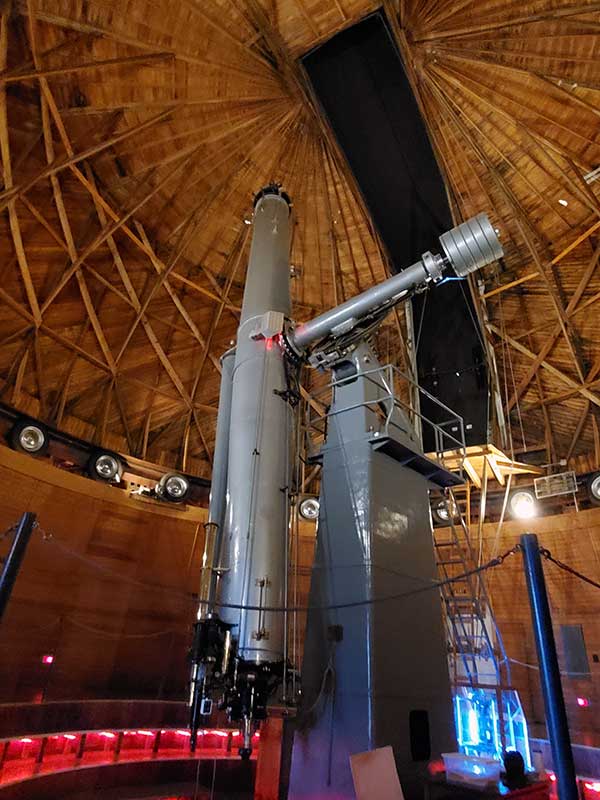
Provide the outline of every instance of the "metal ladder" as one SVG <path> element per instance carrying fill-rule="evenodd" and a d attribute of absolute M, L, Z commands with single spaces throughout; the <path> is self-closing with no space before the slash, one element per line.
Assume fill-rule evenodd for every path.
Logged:
<path fill-rule="evenodd" d="M 488 686 L 510 686 L 510 669 L 502 639 L 494 618 L 483 574 L 478 574 L 456 580 L 443 586 L 441 592 L 447 625 L 450 674 L 453 685 Z M 477 566 L 477 555 L 472 543 L 470 533 L 470 485 L 447 491 L 446 495 L 450 508 L 455 507 L 457 519 L 451 513 L 449 527 L 434 528 L 434 544 L 439 579 L 444 580 L 455 578 Z"/>

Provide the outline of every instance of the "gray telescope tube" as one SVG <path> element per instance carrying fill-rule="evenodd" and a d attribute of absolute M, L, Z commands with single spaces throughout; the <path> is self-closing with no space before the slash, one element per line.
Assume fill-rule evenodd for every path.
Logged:
<path fill-rule="evenodd" d="M 285 605 L 288 509 L 287 491 L 292 423 L 292 410 L 286 399 L 287 381 L 283 349 L 277 336 L 264 337 L 258 332 L 268 311 L 289 317 L 290 311 L 289 249 L 290 245 L 290 210 L 287 200 L 270 186 L 256 202 L 253 224 L 253 235 L 235 355 L 229 438 L 227 505 L 222 544 L 222 576 L 219 583 L 219 600 L 224 604 L 280 607 Z M 243 659 L 257 663 L 282 661 L 284 652 L 284 614 L 231 608 L 225 606 L 219 609 L 220 618 L 234 626 L 233 635 L 238 641 L 238 653 Z"/>
<path fill-rule="evenodd" d="M 208 522 L 205 526 L 205 544 L 203 553 L 200 586 L 200 597 L 209 601 L 200 603 L 198 610 L 198 620 L 213 610 L 218 578 L 217 568 L 221 566 L 221 547 L 226 510 L 231 406 L 235 350 L 231 349 L 221 357 L 221 380 L 213 462 L 209 505 Z"/>
<path fill-rule="evenodd" d="M 354 321 L 358 322 L 369 313 L 406 291 L 427 283 L 431 278 L 424 265 L 423 261 L 419 261 L 401 272 L 336 307 L 297 327 L 291 338 L 292 344 L 301 349 L 330 334 L 337 327 Z"/>
<path fill-rule="evenodd" d="M 228 458 L 231 412 L 231 406 L 235 349 L 230 349 L 221 358 L 221 379 L 212 474 L 208 521 L 215 524 L 222 530 L 225 516 L 228 467 Z"/>

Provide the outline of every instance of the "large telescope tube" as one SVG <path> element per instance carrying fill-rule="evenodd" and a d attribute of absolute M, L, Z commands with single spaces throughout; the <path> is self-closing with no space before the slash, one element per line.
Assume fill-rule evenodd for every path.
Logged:
<path fill-rule="evenodd" d="M 224 604 L 280 607 L 285 605 L 287 557 L 286 549 L 288 517 L 287 491 L 289 472 L 292 413 L 288 399 L 285 363 L 280 338 L 284 318 L 290 315 L 290 206 L 287 197 L 276 187 L 266 187 L 257 197 L 254 215 L 254 229 L 235 356 L 230 420 L 227 507 L 222 544 L 222 565 L 225 569 L 220 583 L 219 600 Z M 232 625 L 240 658 L 253 663 L 282 662 L 284 655 L 284 615 L 279 613 L 233 609 L 223 606 L 220 611 L 223 620 Z"/>

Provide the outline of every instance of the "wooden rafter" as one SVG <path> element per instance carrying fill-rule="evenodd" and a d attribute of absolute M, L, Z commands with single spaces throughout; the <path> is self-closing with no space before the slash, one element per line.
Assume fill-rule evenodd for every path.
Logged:
<path fill-rule="evenodd" d="M 15 15 L 3 19 L 4 64 L 0 65 L 0 152 L 5 180 L 0 195 L 7 233 L 0 271 L 0 299 L 6 312 L 0 331 L 6 359 L 0 364 L 3 399 L 43 413 L 55 424 L 81 426 L 144 456 L 155 454 L 174 467 L 207 470 L 212 448 L 220 349 L 238 325 L 248 229 L 242 225 L 261 182 L 281 180 L 294 201 L 293 262 L 300 276 L 292 283 L 297 320 L 338 302 L 389 275 L 389 259 L 352 173 L 321 110 L 299 56 L 375 8 L 371 0 L 335 0 L 327 10 L 308 0 L 273 3 L 227 1 L 223 15 L 196 0 L 180 0 L 169 7 L 169 17 L 142 20 L 134 0 L 127 24 L 101 4 L 59 7 L 53 0 L 14 0 Z M 511 357 L 504 363 L 505 405 L 514 423 L 530 409 L 535 412 L 528 436 L 544 421 L 549 462 L 600 445 L 596 409 L 600 392 L 600 356 L 590 319 L 600 301 L 597 234 L 600 229 L 600 184 L 583 180 L 600 155 L 594 125 L 600 115 L 600 86 L 593 38 L 600 28 L 586 12 L 599 4 L 570 2 L 542 13 L 510 2 L 499 11 L 485 1 L 384 0 L 384 8 L 447 185 L 448 200 L 455 222 L 485 209 L 500 229 L 507 257 L 497 270 L 468 280 L 493 366 L 494 346 Z M 387 331 L 397 351 L 388 354 L 410 367 L 402 313 L 395 314 Z M 587 414 L 573 418 L 574 399 Z M 9 25 L 17 33 L 7 46 Z M 567 197 L 568 209 L 555 201 Z"/>

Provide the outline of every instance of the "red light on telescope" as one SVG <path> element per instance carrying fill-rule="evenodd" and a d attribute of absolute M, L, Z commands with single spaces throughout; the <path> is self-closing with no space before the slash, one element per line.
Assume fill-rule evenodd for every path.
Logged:
<path fill-rule="evenodd" d="M 50 665 L 52 664 L 54 660 L 54 656 L 50 654 L 47 654 L 42 656 L 42 663 L 45 665 Z"/>
<path fill-rule="evenodd" d="M 583 697 L 577 697 L 577 705 L 580 707 L 585 708 L 589 706 L 589 701 L 587 698 Z"/>

